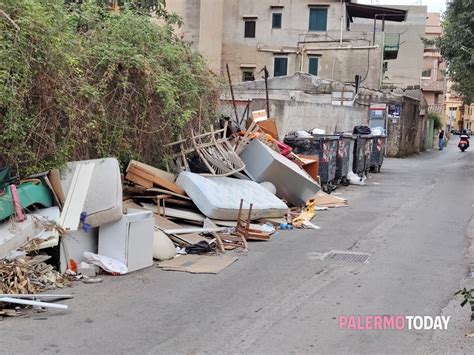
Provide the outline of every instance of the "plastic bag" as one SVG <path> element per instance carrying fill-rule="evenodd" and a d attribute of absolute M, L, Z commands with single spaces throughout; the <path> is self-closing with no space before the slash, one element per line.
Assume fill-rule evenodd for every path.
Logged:
<path fill-rule="evenodd" d="M 349 180 L 350 184 L 357 185 L 365 185 L 366 176 L 362 177 L 361 177 L 351 171 L 349 171 L 347 178 Z"/>
<path fill-rule="evenodd" d="M 83 252 L 83 256 L 86 261 L 90 263 L 98 266 L 104 270 L 114 275 L 122 275 L 127 273 L 128 269 L 126 265 L 119 261 L 109 257 L 89 252 Z"/>

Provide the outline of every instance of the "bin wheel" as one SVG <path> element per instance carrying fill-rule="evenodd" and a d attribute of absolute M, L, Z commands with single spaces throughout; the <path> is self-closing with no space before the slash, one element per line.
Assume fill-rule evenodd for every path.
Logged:
<path fill-rule="evenodd" d="M 343 177 L 341 180 L 341 184 L 344 186 L 349 186 L 350 183 L 348 179 L 346 178 L 348 177 Z"/>

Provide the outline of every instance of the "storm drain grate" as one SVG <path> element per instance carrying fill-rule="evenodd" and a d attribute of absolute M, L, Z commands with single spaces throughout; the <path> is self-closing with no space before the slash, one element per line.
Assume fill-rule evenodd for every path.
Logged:
<path fill-rule="evenodd" d="M 324 258 L 324 260 L 331 261 L 339 262 L 356 263 L 368 263 L 371 254 L 355 252 L 343 251 L 329 251 Z"/>

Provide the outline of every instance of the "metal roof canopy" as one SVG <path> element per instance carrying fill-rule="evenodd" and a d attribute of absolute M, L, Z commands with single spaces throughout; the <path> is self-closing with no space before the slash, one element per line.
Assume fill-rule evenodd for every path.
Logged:
<path fill-rule="evenodd" d="M 351 23 L 353 22 L 353 18 L 379 19 L 383 19 L 389 21 L 402 22 L 406 20 L 407 12 L 406 10 L 403 10 L 385 7 L 353 3 L 347 3 L 346 6 L 348 17 Z"/>

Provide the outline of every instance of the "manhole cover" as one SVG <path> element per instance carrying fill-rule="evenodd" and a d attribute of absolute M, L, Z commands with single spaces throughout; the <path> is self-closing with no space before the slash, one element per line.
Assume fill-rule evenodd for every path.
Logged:
<path fill-rule="evenodd" d="M 354 263 L 368 263 L 371 254 L 355 252 L 343 251 L 329 251 L 324 258 L 324 260 L 331 261 L 341 262 Z"/>

